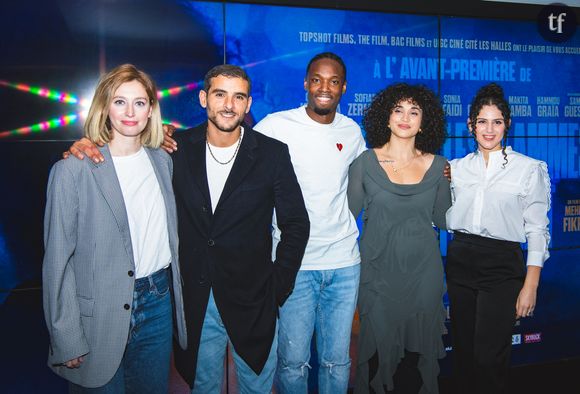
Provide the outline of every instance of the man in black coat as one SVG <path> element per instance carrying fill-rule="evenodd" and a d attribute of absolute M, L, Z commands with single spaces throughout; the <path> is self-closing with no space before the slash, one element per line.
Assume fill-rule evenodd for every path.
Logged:
<path fill-rule="evenodd" d="M 182 269 L 184 302 L 188 336 L 188 350 L 175 349 L 175 364 L 180 373 L 197 393 L 221 392 L 226 343 L 231 342 L 240 388 L 245 392 L 270 392 L 276 365 L 276 322 L 278 310 L 292 290 L 309 235 L 309 222 L 301 191 L 285 144 L 256 132 L 241 123 L 251 107 L 250 81 L 244 70 L 236 66 L 220 65 L 206 73 L 203 90 L 199 94 L 200 104 L 207 110 L 208 122 L 174 135 L 179 147 L 173 154 L 174 168 L 173 182 L 178 214 L 180 264 Z M 282 234 L 282 239 L 276 250 L 273 263 L 271 225 L 274 211 Z"/>
<path fill-rule="evenodd" d="M 207 111 L 208 122 L 172 136 L 179 145 L 179 150 L 165 146 L 166 150 L 173 151 L 173 184 L 178 216 L 179 255 L 188 343 L 186 351 L 174 345 L 175 366 L 196 394 L 220 393 L 224 374 L 224 362 L 227 344 L 231 344 L 241 392 L 271 393 L 277 360 L 277 342 L 276 333 L 278 310 L 292 291 L 309 235 L 310 223 L 286 144 L 263 135 L 241 124 L 251 105 L 250 80 L 244 70 L 231 64 L 213 67 L 205 76 L 203 89 L 199 94 L 200 103 Z M 80 159 L 86 155 L 97 163 L 104 158 L 90 141 L 83 139 L 71 146 L 70 152 Z M 272 262 L 272 218 L 275 213 L 281 237 Z"/>

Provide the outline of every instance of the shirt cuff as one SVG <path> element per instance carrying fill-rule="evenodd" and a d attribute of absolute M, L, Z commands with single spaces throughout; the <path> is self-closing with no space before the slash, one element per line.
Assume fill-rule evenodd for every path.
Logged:
<path fill-rule="evenodd" d="M 543 264 L 545 260 L 544 257 L 544 253 L 536 251 L 528 251 L 527 258 L 527 266 L 536 266 L 543 267 Z"/>

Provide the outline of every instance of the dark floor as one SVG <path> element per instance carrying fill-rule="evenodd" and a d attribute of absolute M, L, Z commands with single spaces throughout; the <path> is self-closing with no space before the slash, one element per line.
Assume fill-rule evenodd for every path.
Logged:
<path fill-rule="evenodd" d="M 47 336 L 42 311 L 41 290 L 33 284 L 27 287 L 14 290 L 0 307 L 0 375 L 0 394 L 66 393 L 66 382 L 53 374 L 46 366 Z M 510 377 L 509 394 L 555 394 L 580 393 L 580 354 L 579 357 L 540 365 L 519 366 L 511 369 Z M 170 394 L 180 394 L 188 392 L 187 387 L 173 370 Z M 440 376 L 440 394 L 451 393 L 449 376 Z M 235 389 L 229 391 L 235 393 Z"/>

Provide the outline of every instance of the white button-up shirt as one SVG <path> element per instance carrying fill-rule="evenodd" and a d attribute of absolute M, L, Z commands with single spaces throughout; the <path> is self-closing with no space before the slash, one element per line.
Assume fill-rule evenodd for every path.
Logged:
<path fill-rule="evenodd" d="M 451 186 L 453 204 L 446 215 L 448 229 L 495 239 L 524 243 L 528 243 L 527 265 L 542 266 L 549 256 L 548 245 L 550 240 L 548 212 L 550 208 L 550 181 L 545 162 L 539 161 L 513 151 L 510 147 L 506 147 L 507 164 L 502 168 L 505 162 L 502 151 L 490 152 L 487 168 L 482 153 L 476 152 L 450 162 L 452 179 Z"/>

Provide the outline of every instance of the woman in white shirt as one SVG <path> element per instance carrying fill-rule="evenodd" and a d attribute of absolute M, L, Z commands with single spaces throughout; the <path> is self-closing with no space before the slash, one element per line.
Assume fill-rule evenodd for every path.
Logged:
<path fill-rule="evenodd" d="M 458 393 L 500 393 L 505 389 L 510 361 L 512 332 L 516 319 L 532 316 L 536 303 L 536 294 L 542 266 L 549 256 L 548 247 L 550 238 L 547 213 L 550 208 L 550 183 L 546 163 L 515 152 L 505 144 L 511 121 L 510 108 L 499 85 L 492 83 L 481 88 L 471 103 L 468 126 L 477 143 L 477 150 L 460 159 L 451 161 L 453 207 L 449 209 L 446 216 L 448 229 L 453 231 L 454 237 L 448 248 L 446 271 L 451 313 L 454 374 Z M 528 243 L 527 262 L 524 258 L 520 243 Z"/>

